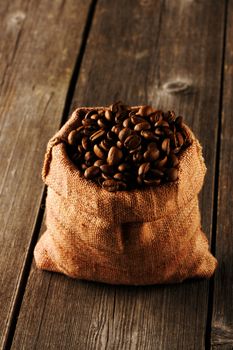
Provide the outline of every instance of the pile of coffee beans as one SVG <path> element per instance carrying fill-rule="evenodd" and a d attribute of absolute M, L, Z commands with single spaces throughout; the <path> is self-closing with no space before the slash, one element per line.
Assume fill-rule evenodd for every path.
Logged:
<path fill-rule="evenodd" d="M 139 108 L 131 108 L 125 105 L 121 102 L 118 102 L 105 109 L 90 110 L 86 113 L 82 112 L 78 113 L 77 128 L 69 133 L 67 143 L 67 151 L 71 159 L 78 168 L 83 174 L 85 178 L 94 181 L 108 191 L 128 190 L 142 186 L 157 185 L 166 182 L 176 181 L 178 177 L 178 172 L 177 168 L 179 164 L 178 154 L 191 143 L 191 139 L 184 126 L 182 116 L 177 117 L 173 111 L 164 112 L 159 110 L 156 110 L 149 106 L 143 106 Z"/>

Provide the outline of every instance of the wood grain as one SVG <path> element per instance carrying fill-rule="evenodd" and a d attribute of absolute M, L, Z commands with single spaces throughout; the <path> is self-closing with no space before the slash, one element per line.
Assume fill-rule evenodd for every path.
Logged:
<path fill-rule="evenodd" d="M 20 284 L 37 214 L 39 209 L 43 187 L 40 174 L 46 144 L 48 139 L 59 126 L 64 106 L 67 91 L 80 46 L 83 32 L 89 8 L 90 1 L 85 2 L 73 0 L 68 1 L 58 0 L 52 2 L 48 0 L 42 1 L 13 0 L 0 2 L 0 56 L 0 148 L 1 156 L 0 177 L 1 181 L 0 190 L 1 201 L 0 206 L 0 308 L 0 347 L 4 345 L 11 322 L 11 317 Z"/>
<path fill-rule="evenodd" d="M 220 89 L 221 65 L 224 25 L 224 2 L 214 1 L 155 1 L 151 0 L 123 1 L 103 0 L 98 2 L 96 13 L 92 29 L 77 85 L 73 106 L 88 105 L 105 105 L 122 98 L 128 104 L 149 103 L 164 109 L 173 109 L 184 115 L 203 145 L 208 171 L 204 189 L 200 198 L 201 203 L 203 228 L 210 240 L 212 228 L 213 200 L 216 146 Z M 65 347 L 71 349 L 186 349 L 204 349 L 207 312 L 208 290 L 208 281 L 189 281 L 180 285 L 143 287 L 137 288 L 109 286 L 81 281 L 75 281 L 60 275 L 37 271 L 33 263 L 13 342 L 13 348 L 63 349 Z"/>
<path fill-rule="evenodd" d="M 233 54 L 233 44 L 232 40 L 233 34 L 233 1 L 229 1 L 227 13 L 228 13 L 226 43 L 225 54 L 224 75 L 222 113 L 220 165 L 218 196 L 217 235 L 216 233 L 216 255 L 219 261 L 219 267 L 217 271 L 214 283 L 214 302 L 212 324 L 212 334 L 211 341 L 213 349 L 233 349 L 233 219 L 232 215 L 233 201 L 232 191 L 233 183 L 232 175 L 233 163 L 232 146 L 233 148 L 233 111 Z"/>

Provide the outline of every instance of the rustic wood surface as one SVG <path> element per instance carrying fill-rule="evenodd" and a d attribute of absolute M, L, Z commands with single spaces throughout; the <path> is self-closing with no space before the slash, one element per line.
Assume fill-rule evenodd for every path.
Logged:
<path fill-rule="evenodd" d="M 1 85 L 0 98 L 0 147 L 1 157 L 0 176 L 1 180 L 0 243 L 0 347 L 4 345 L 10 335 L 22 288 L 28 256 L 31 246 L 33 233 L 40 205 L 43 188 L 40 176 L 43 156 L 48 138 L 53 134 L 60 124 L 67 92 L 79 49 L 82 42 L 82 36 L 86 23 L 90 1 L 83 2 L 75 0 L 63 1 L 41 1 L 14 0 L 12 1 L 0 1 L 0 13 L 1 17 L 0 26 L 0 81 Z"/>
<path fill-rule="evenodd" d="M 1 205 L 0 262 L 1 281 L 0 304 L 0 349 L 162 349 L 233 349 L 232 259 L 233 243 L 232 236 L 231 193 L 232 143 L 232 84 L 233 60 L 232 47 L 233 27 L 233 1 L 208 0 L 204 1 L 172 0 L 167 1 L 143 0 L 102 0 L 85 2 L 70 0 L 49 2 L 15 1 L 0 3 L 0 16 L 4 19 L 0 24 L 0 76 L 2 87 L 0 98 L 1 156 L 0 174 L 2 181 Z M 38 271 L 31 256 L 38 235 L 43 233 L 41 201 L 43 188 L 40 178 L 40 170 L 46 142 L 68 115 L 68 110 L 80 105 L 107 105 L 121 98 L 129 104 L 149 103 L 160 108 L 173 109 L 183 115 L 202 143 L 208 171 L 200 199 L 203 228 L 219 261 L 219 267 L 215 277 L 209 281 L 187 281 L 180 285 L 140 287 L 110 286 L 103 284 L 74 280 L 61 275 Z"/>
<path fill-rule="evenodd" d="M 223 68 L 224 72 L 223 89 L 221 112 L 221 129 L 219 146 L 220 148 L 220 166 L 218 182 L 218 206 L 216 244 L 216 255 L 220 263 L 219 268 L 216 273 L 214 284 L 214 297 L 212 327 L 212 345 L 214 349 L 228 350 L 233 349 L 233 227 L 232 229 L 233 221 L 232 217 L 233 199 L 232 193 L 233 181 L 232 177 L 233 163 L 232 149 L 233 143 L 233 75 L 233 1 L 229 1 L 228 13 L 225 55 Z"/>

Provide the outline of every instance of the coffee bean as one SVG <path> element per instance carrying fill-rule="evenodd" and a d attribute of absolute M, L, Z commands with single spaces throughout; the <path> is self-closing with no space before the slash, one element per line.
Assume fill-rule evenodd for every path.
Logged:
<path fill-rule="evenodd" d="M 123 172 L 124 172 L 128 170 L 129 170 L 130 166 L 128 163 L 123 163 L 119 165 L 118 166 L 118 171 Z"/>
<path fill-rule="evenodd" d="M 114 118 L 113 114 L 110 110 L 106 110 L 105 113 L 105 118 L 106 120 L 111 122 L 112 120 L 113 122 Z"/>
<path fill-rule="evenodd" d="M 136 135 L 131 135 L 127 137 L 124 142 L 124 146 L 128 149 L 135 149 L 140 145 L 141 141 L 141 140 L 140 136 Z"/>
<path fill-rule="evenodd" d="M 107 124 L 106 120 L 102 119 L 98 119 L 97 121 L 97 125 L 98 124 L 100 128 L 102 128 L 106 129 L 108 126 L 108 122 Z"/>
<path fill-rule="evenodd" d="M 104 164 L 100 166 L 100 170 L 104 173 L 109 175 L 113 175 L 114 173 L 114 167 L 112 165 L 106 164 Z"/>
<path fill-rule="evenodd" d="M 158 149 L 156 148 L 148 150 L 143 154 L 144 159 L 147 161 L 154 161 L 158 159 L 160 155 L 160 153 Z"/>
<path fill-rule="evenodd" d="M 182 134 L 179 132 L 178 133 L 177 131 L 176 136 L 179 146 L 180 147 L 183 145 L 184 141 Z"/>
<path fill-rule="evenodd" d="M 178 177 L 178 170 L 175 168 L 172 168 L 168 169 L 166 173 L 168 181 L 176 181 Z"/>
<path fill-rule="evenodd" d="M 100 167 L 101 165 L 105 164 L 105 161 L 101 159 L 99 159 L 95 161 L 93 165 L 96 166 Z"/>
<path fill-rule="evenodd" d="M 163 140 L 161 147 L 164 152 L 168 155 L 170 152 L 170 140 L 171 139 L 167 138 Z"/>
<path fill-rule="evenodd" d="M 71 145 L 75 145 L 79 137 L 79 134 L 77 130 L 73 130 L 69 133 L 68 138 L 68 143 Z"/>
<path fill-rule="evenodd" d="M 141 136 L 147 140 L 151 141 L 159 139 L 158 138 L 152 131 L 146 130 L 142 130 L 140 134 L 141 134 Z"/>
<path fill-rule="evenodd" d="M 104 129 L 101 129 L 95 132 L 90 136 L 90 140 L 93 142 L 96 142 L 100 140 L 106 133 Z"/>
<path fill-rule="evenodd" d="M 108 154 L 107 160 L 108 164 L 113 165 L 119 164 L 119 163 L 121 160 L 123 156 L 123 155 L 122 151 L 118 148 L 114 146 L 112 146 L 109 151 Z"/>
<path fill-rule="evenodd" d="M 106 159 L 106 153 L 98 146 L 100 145 L 95 144 L 93 148 L 93 150 L 97 157 L 101 159 Z"/>
<path fill-rule="evenodd" d="M 134 130 L 137 131 L 147 130 L 151 128 L 151 126 L 149 122 L 144 121 L 144 122 L 139 123 L 135 125 Z"/>
<path fill-rule="evenodd" d="M 119 101 L 108 108 L 85 110 L 80 109 L 77 113 L 77 119 L 74 124 L 74 130 L 70 131 L 67 138 L 67 151 L 72 161 L 85 177 L 95 182 L 104 188 L 109 191 L 129 190 L 144 185 L 146 186 L 151 185 L 156 186 L 165 182 L 171 182 L 176 181 L 178 177 L 179 153 L 186 148 L 192 143 L 192 136 L 189 132 L 184 123 L 182 117 L 176 117 L 173 111 L 164 112 L 160 110 L 156 110 L 148 106 L 144 106 L 131 109 Z"/>
<path fill-rule="evenodd" d="M 139 176 L 143 176 L 149 171 L 150 167 L 150 163 L 148 162 L 144 163 L 142 163 L 139 168 L 138 170 L 138 174 Z"/>
<path fill-rule="evenodd" d="M 123 124 L 123 127 L 127 128 L 131 126 L 131 120 L 132 119 L 128 118 L 124 120 L 122 126 Z"/>
<path fill-rule="evenodd" d="M 95 166 L 91 166 L 87 168 L 86 169 L 84 173 L 84 177 L 88 179 L 91 179 L 97 176 L 100 172 L 100 168 Z"/>
<path fill-rule="evenodd" d="M 119 132 L 118 136 L 119 140 L 124 142 L 124 141 L 128 136 L 132 134 L 132 130 L 129 128 L 126 127 L 124 128 Z"/>
<path fill-rule="evenodd" d="M 111 179 L 113 180 L 108 179 L 110 180 L 106 180 L 102 183 L 102 187 L 110 192 L 114 192 L 119 191 L 122 187 L 122 190 L 124 186 L 126 188 L 125 184 L 122 182 L 115 180 Z"/>

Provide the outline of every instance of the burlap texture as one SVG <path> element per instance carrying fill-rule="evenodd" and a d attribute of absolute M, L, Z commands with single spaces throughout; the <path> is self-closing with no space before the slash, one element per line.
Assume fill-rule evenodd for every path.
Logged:
<path fill-rule="evenodd" d="M 47 229 L 37 244 L 34 252 L 37 268 L 64 273 L 70 277 L 105 282 L 113 284 L 124 284 L 139 285 L 180 282 L 188 278 L 209 278 L 213 273 L 218 263 L 209 251 L 207 239 L 201 229 L 198 195 L 202 187 L 206 169 L 202 155 L 202 150 L 198 141 L 189 129 L 193 142 L 180 156 L 179 174 L 178 182 L 165 184 L 157 187 L 151 187 L 129 191 L 109 192 L 101 188 L 94 183 L 85 179 L 67 156 L 64 141 L 68 134 L 77 124 L 78 109 L 56 135 L 52 138 L 48 144 L 42 175 L 44 181 L 48 186 L 48 192 L 46 202 L 46 221 Z"/>

